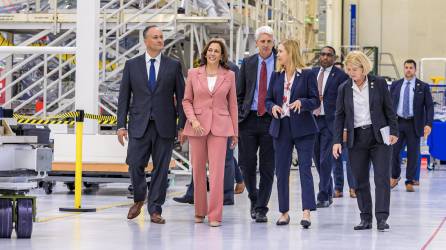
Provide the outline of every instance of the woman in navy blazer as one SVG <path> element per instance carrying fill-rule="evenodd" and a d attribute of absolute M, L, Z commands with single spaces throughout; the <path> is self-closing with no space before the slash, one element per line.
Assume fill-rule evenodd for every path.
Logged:
<path fill-rule="evenodd" d="M 283 42 L 278 46 L 277 63 L 277 70 L 272 74 L 266 100 L 266 107 L 268 111 L 273 117 L 269 131 L 273 139 L 275 154 L 275 167 L 276 171 L 279 205 L 279 209 L 282 214 L 276 224 L 279 225 L 285 225 L 289 224 L 290 218 L 288 214 L 289 208 L 289 181 L 290 169 L 292 158 L 293 146 L 297 149 L 299 160 L 299 170 L 301 182 L 303 217 L 300 224 L 306 229 L 311 225 L 310 218 L 310 211 L 316 210 L 315 195 L 311 170 L 313 151 L 315 139 L 315 134 L 318 130 L 312 111 L 318 108 L 320 104 L 318 93 L 316 76 L 308 69 L 304 69 L 303 61 L 300 52 L 300 47 L 298 42 L 294 40 L 288 40 Z"/>

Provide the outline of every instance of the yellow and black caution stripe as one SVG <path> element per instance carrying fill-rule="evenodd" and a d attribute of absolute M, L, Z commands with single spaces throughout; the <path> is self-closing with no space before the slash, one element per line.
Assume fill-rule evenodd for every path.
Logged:
<path fill-rule="evenodd" d="M 42 119 L 34 119 L 20 118 L 22 119 L 17 119 L 17 123 L 22 124 L 27 124 L 44 125 L 55 124 L 74 125 L 75 123 L 75 121 L 54 120 Z"/>
<path fill-rule="evenodd" d="M 116 116 L 110 116 L 98 115 L 90 114 L 86 113 L 85 116 L 86 119 L 92 119 L 100 121 L 115 121 L 117 120 Z"/>

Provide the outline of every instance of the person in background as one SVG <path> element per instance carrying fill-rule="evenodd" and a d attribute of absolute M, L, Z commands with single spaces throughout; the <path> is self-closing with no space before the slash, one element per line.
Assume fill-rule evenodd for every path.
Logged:
<path fill-rule="evenodd" d="M 394 188 L 398 183 L 401 173 L 401 152 L 407 144 L 407 158 L 406 179 L 405 184 L 407 192 L 414 192 L 414 181 L 416 181 L 417 170 L 419 166 L 420 156 L 420 137 L 428 137 L 431 131 L 434 113 L 434 107 L 431 92 L 428 84 L 416 78 L 416 61 L 409 59 L 404 62 L 404 78 L 393 82 L 390 89 L 391 94 L 393 98 L 393 107 L 398 119 L 399 129 L 399 139 L 393 148 L 392 175 L 390 182 L 391 188 Z"/>

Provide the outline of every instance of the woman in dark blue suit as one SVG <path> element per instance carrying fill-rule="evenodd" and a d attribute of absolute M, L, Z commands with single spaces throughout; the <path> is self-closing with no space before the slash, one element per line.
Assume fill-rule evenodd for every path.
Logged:
<path fill-rule="evenodd" d="M 318 93 L 316 76 L 310 70 L 304 69 L 303 61 L 300 52 L 300 47 L 298 42 L 294 40 L 288 40 L 283 42 L 278 46 L 277 63 L 277 70 L 272 74 L 266 100 L 266 107 L 268 111 L 274 118 L 271 123 L 269 132 L 273 138 L 275 153 L 275 167 L 276 171 L 279 205 L 279 209 L 282 214 L 276 224 L 279 225 L 289 225 L 290 217 L 288 213 L 289 209 L 289 179 L 293 148 L 296 147 L 299 160 L 299 170 L 301 182 L 303 216 L 300 224 L 306 229 L 311 225 L 310 216 L 310 211 L 316 210 L 315 195 L 312 175 L 311 170 L 313 150 L 315 139 L 315 134 L 318 130 L 312 111 L 318 108 L 320 104 Z"/>

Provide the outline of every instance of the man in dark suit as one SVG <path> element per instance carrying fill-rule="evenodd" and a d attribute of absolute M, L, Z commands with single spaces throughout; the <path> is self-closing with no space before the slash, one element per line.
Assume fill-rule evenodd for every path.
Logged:
<path fill-rule="evenodd" d="M 255 37 L 257 46 L 259 53 L 246 58 L 242 61 L 237 89 L 237 97 L 239 109 L 239 134 L 240 138 L 239 145 L 239 165 L 242 171 L 251 203 L 251 218 L 256 220 L 256 222 L 267 222 L 268 203 L 271 195 L 274 173 L 274 151 L 272 138 L 268 131 L 272 117 L 266 112 L 265 101 L 271 75 L 275 67 L 275 56 L 272 50 L 274 45 L 274 39 L 273 30 L 268 26 L 262 26 L 256 30 Z M 260 177 L 259 190 L 257 187 L 257 152 L 259 149 L 259 165 Z"/>
<path fill-rule="evenodd" d="M 238 170 L 238 166 L 234 157 L 234 152 L 231 148 L 231 140 L 229 137 L 228 141 L 225 162 L 224 185 L 224 200 L 223 205 L 234 205 L 234 172 Z M 191 181 L 184 195 L 180 197 L 174 197 L 173 200 L 180 203 L 185 203 L 194 204 L 194 189 L 193 178 L 191 178 Z M 228 61 L 229 66 L 231 71 L 235 72 L 235 81 L 237 82 L 239 71 L 238 66 L 232 62 Z"/>
<path fill-rule="evenodd" d="M 333 185 L 332 172 L 334 164 L 342 164 L 342 159 L 334 160 L 331 153 L 332 149 L 333 135 L 333 127 L 335 115 L 336 102 L 338 87 L 349 78 L 346 73 L 334 65 L 336 58 L 336 52 L 334 48 L 330 46 L 326 46 L 321 49 L 319 57 L 320 67 L 316 67 L 312 69 L 317 79 L 318 84 L 319 96 L 321 102 L 321 106 L 313 112 L 320 131 L 316 135 L 316 140 L 314 150 L 314 160 L 319 176 L 319 191 L 317 197 L 317 208 L 329 207 L 332 202 L 333 190 Z"/>
<path fill-rule="evenodd" d="M 144 203 L 147 190 L 145 169 L 151 156 L 152 156 L 153 167 L 148 195 L 148 210 L 152 223 L 164 224 L 165 220 L 162 216 L 162 207 L 166 197 L 168 170 L 173 148 L 174 139 L 177 134 L 177 129 L 181 128 L 178 137 L 183 140 L 182 132 L 185 122 L 185 117 L 181 103 L 184 93 L 184 80 L 180 62 L 179 62 L 161 54 L 164 44 L 162 31 L 155 26 L 149 26 L 143 31 L 144 41 L 147 49 L 146 53 L 126 62 L 120 89 L 118 104 L 118 140 L 124 147 L 124 139 L 129 139 L 126 163 L 129 165 L 129 172 L 134 192 L 134 202 L 129 211 L 127 218 L 132 219 L 138 216 Z M 127 114 L 129 114 L 128 129 L 127 125 Z M 174 95 L 176 99 L 176 108 L 174 101 Z"/>
<path fill-rule="evenodd" d="M 396 117 L 392 107 L 392 102 L 386 81 L 382 78 L 370 75 L 372 64 L 366 55 L 360 51 L 352 51 L 346 56 L 345 63 L 350 79 L 339 87 L 336 108 L 335 127 L 333 139 L 333 156 L 338 159 L 342 152 L 343 132 L 347 130 L 347 144 L 352 171 L 357 183 L 357 201 L 360 212 L 361 223 L 355 226 L 354 230 L 372 229 L 373 209 L 370 186 L 370 161 L 373 165 L 375 189 L 375 215 L 377 222 L 377 229 L 382 232 L 391 228 L 387 223 L 390 211 L 390 167 L 392 151 L 392 146 L 398 139 L 398 127 Z"/>
<path fill-rule="evenodd" d="M 393 100 L 393 108 L 398 117 L 399 131 L 400 136 L 398 141 L 395 145 L 393 149 L 391 188 L 395 187 L 400 179 L 401 169 L 401 151 L 407 144 L 407 157 L 406 180 L 405 184 L 407 192 L 414 192 L 413 181 L 416 181 L 416 174 L 420 153 L 420 136 L 427 138 L 431 131 L 434 112 L 434 107 L 431 92 L 428 84 L 416 78 L 416 62 L 410 58 L 404 62 L 404 78 L 393 82 L 390 89 Z"/>

